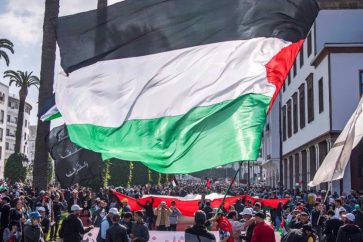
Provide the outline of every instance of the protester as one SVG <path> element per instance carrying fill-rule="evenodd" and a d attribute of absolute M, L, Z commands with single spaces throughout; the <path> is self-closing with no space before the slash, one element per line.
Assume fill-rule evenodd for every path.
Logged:
<path fill-rule="evenodd" d="M 194 226 L 190 227 L 185 230 L 185 241 L 192 242 L 202 242 L 200 241 L 207 242 L 215 242 L 216 240 L 214 234 L 210 233 L 205 226 L 206 220 L 206 215 L 204 211 L 201 210 L 197 210 L 194 216 Z"/>
<path fill-rule="evenodd" d="M 241 231 L 242 231 L 246 232 L 244 234 L 239 237 L 247 242 L 251 242 L 254 228 L 255 228 L 256 222 L 254 218 L 253 217 L 253 209 L 248 207 L 247 207 L 242 211 L 241 215 L 243 219 L 242 221 L 243 223 L 243 227 L 242 225 Z"/>
<path fill-rule="evenodd" d="M 107 214 L 107 202 L 102 200 L 101 200 L 99 204 L 100 204 L 99 208 L 92 214 L 92 221 L 94 226 L 96 227 L 100 227 L 103 220 Z"/>
<path fill-rule="evenodd" d="M 15 221 L 10 222 L 10 223 L 8 228 L 5 228 L 2 239 L 3 242 L 20 242 L 21 240 L 21 234 L 18 229 L 19 224 Z"/>
<path fill-rule="evenodd" d="M 329 210 L 327 213 L 328 217 L 324 225 L 323 231 L 323 235 L 324 233 L 326 237 L 326 242 L 336 242 L 336 240 L 339 228 L 343 225 L 343 221 L 336 217 L 335 218 L 335 213 L 333 210 Z"/>
<path fill-rule="evenodd" d="M 55 192 L 53 201 L 52 205 L 51 212 L 50 218 L 51 216 L 50 227 L 50 241 L 56 241 L 57 236 L 60 222 L 61 218 L 62 210 L 64 210 L 65 209 L 63 204 L 60 201 L 60 197 L 59 193 L 56 193 Z"/>
<path fill-rule="evenodd" d="M 132 213 L 128 212 L 122 215 L 122 220 L 121 218 L 120 224 L 125 226 L 127 230 L 127 233 L 130 238 L 131 234 L 133 223 L 132 221 L 133 217 Z"/>
<path fill-rule="evenodd" d="M 24 242 L 44 242 L 44 236 L 43 232 L 41 228 L 40 222 L 41 216 L 38 212 L 33 212 L 29 214 L 31 221 L 31 223 L 29 224 L 25 224 L 24 229 Z"/>
<path fill-rule="evenodd" d="M 351 213 L 347 213 L 349 214 L 343 215 L 343 217 L 344 225 L 340 227 L 337 235 L 337 239 L 336 242 L 361 242 L 363 241 L 363 237 L 362 232 L 358 226 L 354 224 L 355 218 L 355 216 Z"/>
<path fill-rule="evenodd" d="M 90 207 L 88 205 L 88 201 L 84 201 L 82 206 L 82 210 L 80 214 L 80 218 L 84 227 L 90 226 L 92 222 L 91 217 Z"/>
<path fill-rule="evenodd" d="M 120 219 L 120 215 L 118 214 L 113 214 L 112 217 L 112 225 L 106 232 L 106 242 L 129 242 L 129 239 L 127 235 L 127 230 L 124 226 L 119 224 Z"/>
<path fill-rule="evenodd" d="M 46 215 L 46 209 L 44 207 L 40 207 L 36 210 L 40 213 L 41 217 L 40 224 L 43 234 L 44 238 L 45 241 L 48 234 L 50 227 L 50 223 L 49 219 Z"/>
<path fill-rule="evenodd" d="M 69 213 L 73 212 L 71 210 L 72 205 L 77 205 L 81 206 L 81 201 L 79 197 L 78 196 L 78 190 L 74 189 L 72 192 L 72 196 L 68 201 L 68 211 Z"/>
<path fill-rule="evenodd" d="M 275 234 L 274 230 L 271 226 L 271 225 L 266 224 L 265 221 L 266 216 L 265 215 L 263 212 L 257 212 L 254 216 L 256 223 L 256 225 L 254 229 L 251 242 L 276 242 L 275 238 Z"/>
<path fill-rule="evenodd" d="M 306 224 L 299 229 L 293 229 L 289 231 L 286 235 L 282 237 L 281 242 L 314 242 L 313 230 L 311 226 L 312 225 Z M 309 239 L 310 237 L 310 241 Z"/>
<path fill-rule="evenodd" d="M 175 231 L 177 230 L 178 218 L 183 215 L 182 214 L 178 208 L 176 206 L 176 202 L 172 200 L 170 208 L 171 212 L 170 217 L 169 215 L 169 220 L 170 224 L 169 231 Z"/>
<path fill-rule="evenodd" d="M 220 241 L 225 242 L 233 242 L 233 228 L 231 222 L 224 216 L 223 212 L 218 209 L 217 212 L 217 214 L 208 221 L 212 222 L 216 222 L 219 233 L 219 237 Z"/>
<path fill-rule="evenodd" d="M 162 231 L 166 231 L 169 229 L 170 225 L 170 221 L 169 219 L 172 212 L 167 206 L 165 201 L 162 201 L 158 207 L 154 210 L 154 214 L 156 217 L 156 222 L 155 224 L 157 228 L 157 230 Z"/>
<path fill-rule="evenodd" d="M 131 209 L 129 205 L 128 204 L 128 199 L 124 198 L 121 202 L 122 202 L 121 213 L 122 214 L 127 212 L 131 212 Z"/>
<path fill-rule="evenodd" d="M 115 215 L 119 215 L 118 209 L 114 207 L 115 208 L 110 208 L 108 214 L 103 220 L 101 224 L 99 232 L 97 237 L 97 241 L 99 242 L 106 241 L 106 235 L 107 231 L 112 225 L 112 217 Z"/>
<path fill-rule="evenodd" d="M 63 241 L 72 242 L 78 242 L 82 241 L 83 235 L 91 230 L 95 227 L 91 226 L 85 229 L 83 227 L 82 222 L 79 217 L 82 209 L 81 208 L 78 204 L 73 204 L 70 209 L 72 213 L 65 219 L 63 221 L 60 230 L 59 234 Z"/>
<path fill-rule="evenodd" d="M 154 208 L 153 210 L 154 199 L 155 198 L 151 197 L 151 201 L 147 200 L 145 205 L 141 204 L 142 203 L 137 202 L 139 206 L 140 206 L 144 209 L 145 219 L 149 229 L 152 229 L 154 222 Z"/>
<path fill-rule="evenodd" d="M 149 241 L 149 231 L 147 226 L 144 222 L 143 219 L 144 215 L 142 211 L 136 211 L 134 214 L 135 223 L 133 224 L 131 232 L 131 240 L 134 241 L 141 242 L 145 242 Z"/>

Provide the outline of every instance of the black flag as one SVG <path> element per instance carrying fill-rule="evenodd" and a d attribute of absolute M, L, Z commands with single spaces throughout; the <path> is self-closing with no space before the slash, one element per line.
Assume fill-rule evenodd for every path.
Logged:
<path fill-rule="evenodd" d="M 68 133 L 66 127 L 63 125 L 52 129 L 49 135 L 47 142 L 50 153 L 55 162 L 55 172 L 56 176 L 62 187 L 69 187 L 76 183 L 86 179 L 93 178 L 99 178 L 101 175 L 101 166 L 102 162 L 101 155 L 98 153 L 84 149 L 71 142 L 69 138 Z"/>

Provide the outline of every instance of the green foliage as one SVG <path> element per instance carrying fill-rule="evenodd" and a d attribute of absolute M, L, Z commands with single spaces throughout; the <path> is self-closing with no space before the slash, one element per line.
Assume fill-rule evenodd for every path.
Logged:
<path fill-rule="evenodd" d="M 109 170 L 110 172 L 110 176 L 109 185 L 126 187 L 128 183 L 130 174 L 130 162 L 128 161 L 121 160 L 115 159 L 111 159 L 111 162 Z"/>
<path fill-rule="evenodd" d="M 9 58 L 8 54 L 6 53 L 4 49 L 8 50 L 9 51 L 13 54 L 14 52 L 14 48 L 13 50 L 14 45 L 13 44 L 10 40 L 6 39 L 0 39 L 0 59 L 4 59 L 7 66 L 9 66 L 10 61 Z"/>
<path fill-rule="evenodd" d="M 149 181 L 149 169 L 144 165 L 140 162 L 133 162 L 133 170 L 132 185 L 144 185 L 148 183 Z"/>
<path fill-rule="evenodd" d="M 163 184 L 167 182 L 168 180 L 168 174 L 161 174 L 160 172 L 160 184 Z"/>
<path fill-rule="evenodd" d="M 100 189 L 100 188 L 104 188 L 108 186 L 108 184 L 110 177 L 109 166 L 110 168 L 110 161 L 103 161 L 101 165 L 101 176 L 97 177 L 92 177 L 88 179 L 85 179 L 79 182 L 79 185 L 85 187 L 89 187 L 96 191 Z"/>
<path fill-rule="evenodd" d="M 130 161 L 129 166 L 129 172 L 130 170 L 127 184 L 127 187 L 131 187 L 132 183 L 133 172 L 133 168 L 134 166 L 132 161 Z"/>
<path fill-rule="evenodd" d="M 151 176 L 150 174 L 151 179 L 149 183 L 155 185 L 159 184 L 160 182 L 160 173 L 153 171 L 155 170 L 150 170 Z"/>
<path fill-rule="evenodd" d="M 15 153 L 10 155 L 5 164 L 4 177 L 9 178 L 12 182 L 16 182 L 20 181 L 22 182 L 26 180 L 27 176 L 27 168 L 23 166 L 22 161 L 24 160 L 28 160 L 26 156 L 26 155 L 20 153 L 18 154 Z"/>

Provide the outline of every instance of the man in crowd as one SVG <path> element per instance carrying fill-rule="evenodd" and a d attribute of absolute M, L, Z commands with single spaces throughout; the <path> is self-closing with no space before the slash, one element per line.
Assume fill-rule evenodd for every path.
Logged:
<path fill-rule="evenodd" d="M 92 221 L 95 227 L 100 227 L 103 220 L 107 214 L 107 202 L 102 200 L 101 199 L 100 204 L 99 202 L 100 206 L 92 215 Z"/>
<path fill-rule="evenodd" d="M 256 222 L 254 218 L 253 217 L 253 209 L 251 208 L 246 207 L 241 214 L 243 219 L 243 225 L 241 229 L 241 230 L 245 232 L 245 235 L 241 236 L 241 238 L 247 242 L 251 242 L 254 228 L 256 224 Z"/>
<path fill-rule="evenodd" d="M 1 229 L 0 233 L 1 237 L 0 238 L 2 238 L 3 231 L 8 227 L 9 223 L 9 216 L 11 208 L 10 205 L 10 198 L 7 196 L 6 196 L 2 198 L 1 203 L 1 216 L 0 223 Z"/>
<path fill-rule="evenodd" d="M 276 242 L 275 238 L 275 234 L 274 230 L 271 225 L 266 224 L 265 221 L 266 216 L 265 215 L 263 212 L 257 212 L 254 217 L 256 222 L 256 225 L 254 229 L 251 242 Z"/>
<path fill-rule="evenodd" d="M 24 242 L 44 242 L 44 235 L 42 231 L 40 223 L 41 215 L 37 212 L 31 212 L 30 215 L 31 224 L 26 224 L 24 227 L 24 232 L 23 230 L 24 236 Z"/>
<path fill-rule="evenodd" d="M 124 226 L 119 224 L 120 219 L 120 215 L 118 214 L 112 214 L 112 225 L 106 232 L 106 242 L 129 242 L 129 239 L 127 234 L 127 230 Z"/>
<path fill-rule="evenodd" d="M 335 218 L 335 213 L 333 210 L 329 210 L 327 213 L 328 217 L 324 225 L 323 231 L 323 235 L 324 233 L 326 237 L 326 242 L 336 242 L 336 240 L 339 228 L 343 225 L 343 221 L 336 217 Z"/>
<path fill-rule="evenodd" d="M 297 214 L 296 218 L 291 222 L 290 227 L 292 229 L 298 229 L 302 228 L 303 225 L 308 224 L 309 224 L 309 215 L 305 212 L 299 212 L 301 213 Z"/>
<path fill-rule="evenodd" d="M 97 240 L 101 242 L 103 241 L 106 241 L 106 233 L 110 226 L 111 228 L 112 224 L 112 217 L 115 215 L 119 215 L 118 209 L 114 207 L 115 208 L 110 208 L 110 209 L 107 216 L 104 218 L 101 224 Z"/>
<path fill-rule="evenodd" d="M 129 205 L 128 204 L 128 200 L 129 199 L 125 198 L 121 201 L 122 203 L 121 214 L 123 214 L 127 212 L 131 212 L 131 209 Z"/>
<path fill-rule="evenodd" d="M 158 207 L 159 208 L 155 208 L 154 213 L 154 214 L 156 217 L 156 222 L 155 224 L 157 228 L 157 230 L 162 231 L 166 231 L 168 230 L 170 226 L 170 222 L 169 218 L 172 212 L 167 206 L 165 201 L 162 201 Z"/>
<path fill-rule="evenodd" d="M 81 207 L 77 204 L 75 204 L 71 206 L 71 213 L 67 218 L 63 220 L 61 228 L 59 234 L 62 239 L 67 242 L 78 242 L 82 241 L 83 235 L 91 230 L 95 227 L 91 226 L 87 228 L 85 229 L 84 230 L 83 225 L 81 219 L 78 217 L 80 217 Z"/>
<path fill-rule="evenodd" d="M 174 201 L 171 202 L 171 208 L 170 206 L 171 213 L 169 217 L 170 225 L 170 231 L 176 231 L 178 222 L 178 218 L 182 215 L 180 211 L 176 206 L 176 202 Z"/>
<path fill-rule="evenodd" d="M 46 209 L 44 207 L 40 207 L 37 209 L 39 213 L 41 216 L 40 224 L 44 235 L 44 239 L 46 239 L 47 236 L 49 231 L 50 226 L 50 222 L 48 217 L 46 215 Z"/>
<path fill-rule="evenodd" d="M 343 218 L 344 225 L 340 227 L 338 233 L 336 242 L 359 242 L 363 241 L 363 237 L 362 232 L 358 226 L 354 224 L 355 218 L 355 216 L 351 213 L 349 213 L 342 216 Z"/>
<path fill-rule="evenodd" d="M 309 239 L 310 236 L 312 236 L 313 232 L 312 226 L 307 224 L 305 224 L 299 229 L 293 229 L 289 231 L 286 235 L 282 237 L 281 242 L 310 242 Z"/>
<path fill-rule="evenodd" d="M 345 208 L 342 205 L 342 200 L 339 198 L 335 200 L 335 216 L 338 218 L 340 218 L 340 216 L 342 212 L 346 212 Z"/>
<path fill-rule="evenodd" d="M 192 242 L 215 242 L 216 240 L 215 236 L 211 233 L 209 232 L 205 226 L 206 220 L 206 214 L 201 210 L 197 210 L 194 216 L 194 226 L 190 227 L 185 230 L 185 241 Z"/>
<path fill-rule="evenodd" d="M 143 242 L 147 242 L 149 239 L 149 231 L 147 226 L 144 222 L 143 219 L 144 215 L 142 211 L 136 211 L 134 214 L 135 223 L 133 224 L 131 232 L 131 237 L 132 241 Z"/>
<path fill-rule="evenodd" d="M 72 196 L 68 201 L 68 211 L 69 213 L 73 212 L 71 210 L 72 205 L 76 205 L 74 204 L 80 205 L 82 204 L 80 198 L 78 196 L 78 190 L 74 189 L 72 192 Z"/>

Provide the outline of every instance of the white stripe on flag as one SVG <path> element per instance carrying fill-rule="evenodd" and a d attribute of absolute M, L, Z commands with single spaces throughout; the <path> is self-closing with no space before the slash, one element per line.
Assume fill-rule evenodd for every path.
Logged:
<path fill-rule="evenodd" d="M 234 99 L 248 93 L 255 93 L 271 97 L 275 90 L 275 86 L 267 81 L 265 65 L 283 48 L 291 43 L 275 38 L 257 38 L 248 40 L 223 42 L 160 53 L 139 57 L 114 60 L 102 61 L 73 72 L 68 76 L 60 74 L 55 86 L 56 104 L 68 124 L 91 124 L 106 127 L 120 127 L 126 120 L 145 119 L 181 115 L 198 106 L 207 106 Z"/>

